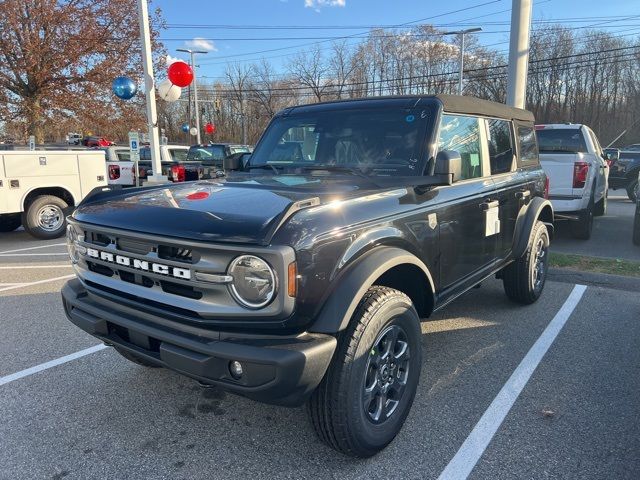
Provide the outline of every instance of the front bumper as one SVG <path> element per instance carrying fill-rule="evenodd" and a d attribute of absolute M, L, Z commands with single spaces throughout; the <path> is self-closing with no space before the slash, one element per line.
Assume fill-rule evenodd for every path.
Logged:
<path fill-rule="evenodd" d="M 150 316 L 100 297 L 87 291 L 78 279 L 72 279 L 62 288 L 62 298 L 66 314 L 70 321 L 83 330 L 108 344 L 134 353 L 157 365 L 168 368 L 205 383 L 219 386 L 233 392 L 261 402 L 287 406 L 296 406 L 302 404 L 323 379 L 336 347 L 336 338 L 330 335 L 306 333 L 294 336 L 248 335 L 218 332 L 180 324 L 163 318 L 154 319 Z M 240 379 L 234 379 L 229 372 L 229 363 L 235 360 L 241 362 L 244 373 Z"/>

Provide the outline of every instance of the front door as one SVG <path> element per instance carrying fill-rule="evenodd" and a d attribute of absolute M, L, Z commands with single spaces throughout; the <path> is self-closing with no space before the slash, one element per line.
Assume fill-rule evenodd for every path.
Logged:
<path fill-rule="evenodd" d="M 462 161 L 461 178 L 451 186 L 438 188 L 438 219 L 440 230 L 440 270 L 441 286 L 444 288 L 480 273 L 493 263 L 496 256 L 500 228 L 497 215 L 499 211 L 498 200 L 495 195 L 495 187 L 489 172 L 486 143 L 486 135 L 483 120 L 470 116 L 443 114 L 441 123 L 438 150 L 453 150 L 460 154 Z"/>

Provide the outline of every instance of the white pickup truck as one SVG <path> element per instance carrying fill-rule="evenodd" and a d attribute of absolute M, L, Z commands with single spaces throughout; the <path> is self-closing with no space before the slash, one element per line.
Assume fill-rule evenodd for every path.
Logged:
<path fill-rule="evenodd" d="M 575 238 L 590 239 L 594 217 L 606 214 L 609 166 L 605 155 L 596 136 L 588 126 L 580 124 L 545 124 L 536 126 L 540 162 L 548 177 L 550 186 L 549 197 L 552 203 L 556 217 L 570 220 L 571 232 Z"/>
<path fill-rule="evenodd" d="M 107 186 L 106 167 L 103 151 L 0 151 L 0 232 L 10 232 L 23 225 L 26 231 L 35 237 L 45 239 L 55 238 L 64 234 L 66 215 L 95 188 Z"/>

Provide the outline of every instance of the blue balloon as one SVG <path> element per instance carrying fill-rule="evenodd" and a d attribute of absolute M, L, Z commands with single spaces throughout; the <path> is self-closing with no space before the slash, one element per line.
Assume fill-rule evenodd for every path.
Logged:
<path fill-rule="evenodd" d="M 137 86 L 133 80 L 127 77 L 121 76 L 115 78 L 112 84 L 112 90 L 115 95 L 120 98 L 124 100 L 128 100 L 132 98 L 137 92 Z"/>
<path fill-rule="evenodd" d="M 188 133 L 190 129 L 190 127 L 188 123 L 184 123 L 181 127 L 181 128 L 184 133 Z"/>

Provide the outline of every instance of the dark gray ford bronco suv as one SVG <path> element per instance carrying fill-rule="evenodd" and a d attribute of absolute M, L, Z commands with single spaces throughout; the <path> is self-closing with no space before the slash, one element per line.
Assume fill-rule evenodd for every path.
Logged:
<path fill-rule="evenodd" d="M 414 399 L 422 365 L 421 320 L 494 274 L 503 280 L 507 297 L 525 305 L 536 301 L 544 287 L 553 217 L 552 205 L 545 199 L 547 178 L 540 167 L 532 113 L 473 98 L 441 95 L 360 99 L 292 107 L 275 115 L 247 164 L 228 160 L 226 177 L 207 181 L 94 193 L 69 217 L 68 248 L 77 275 L 62 290 L 65 311 L 72 323 L 110 345 L 130 361 L 149 367 L 166 367 L 193 378 L 263 402 L 289 406 L 307 404 L 310 418 L 322 441 L 348 455 L 370 457 L 391 442 L 401 428 Z"/>

